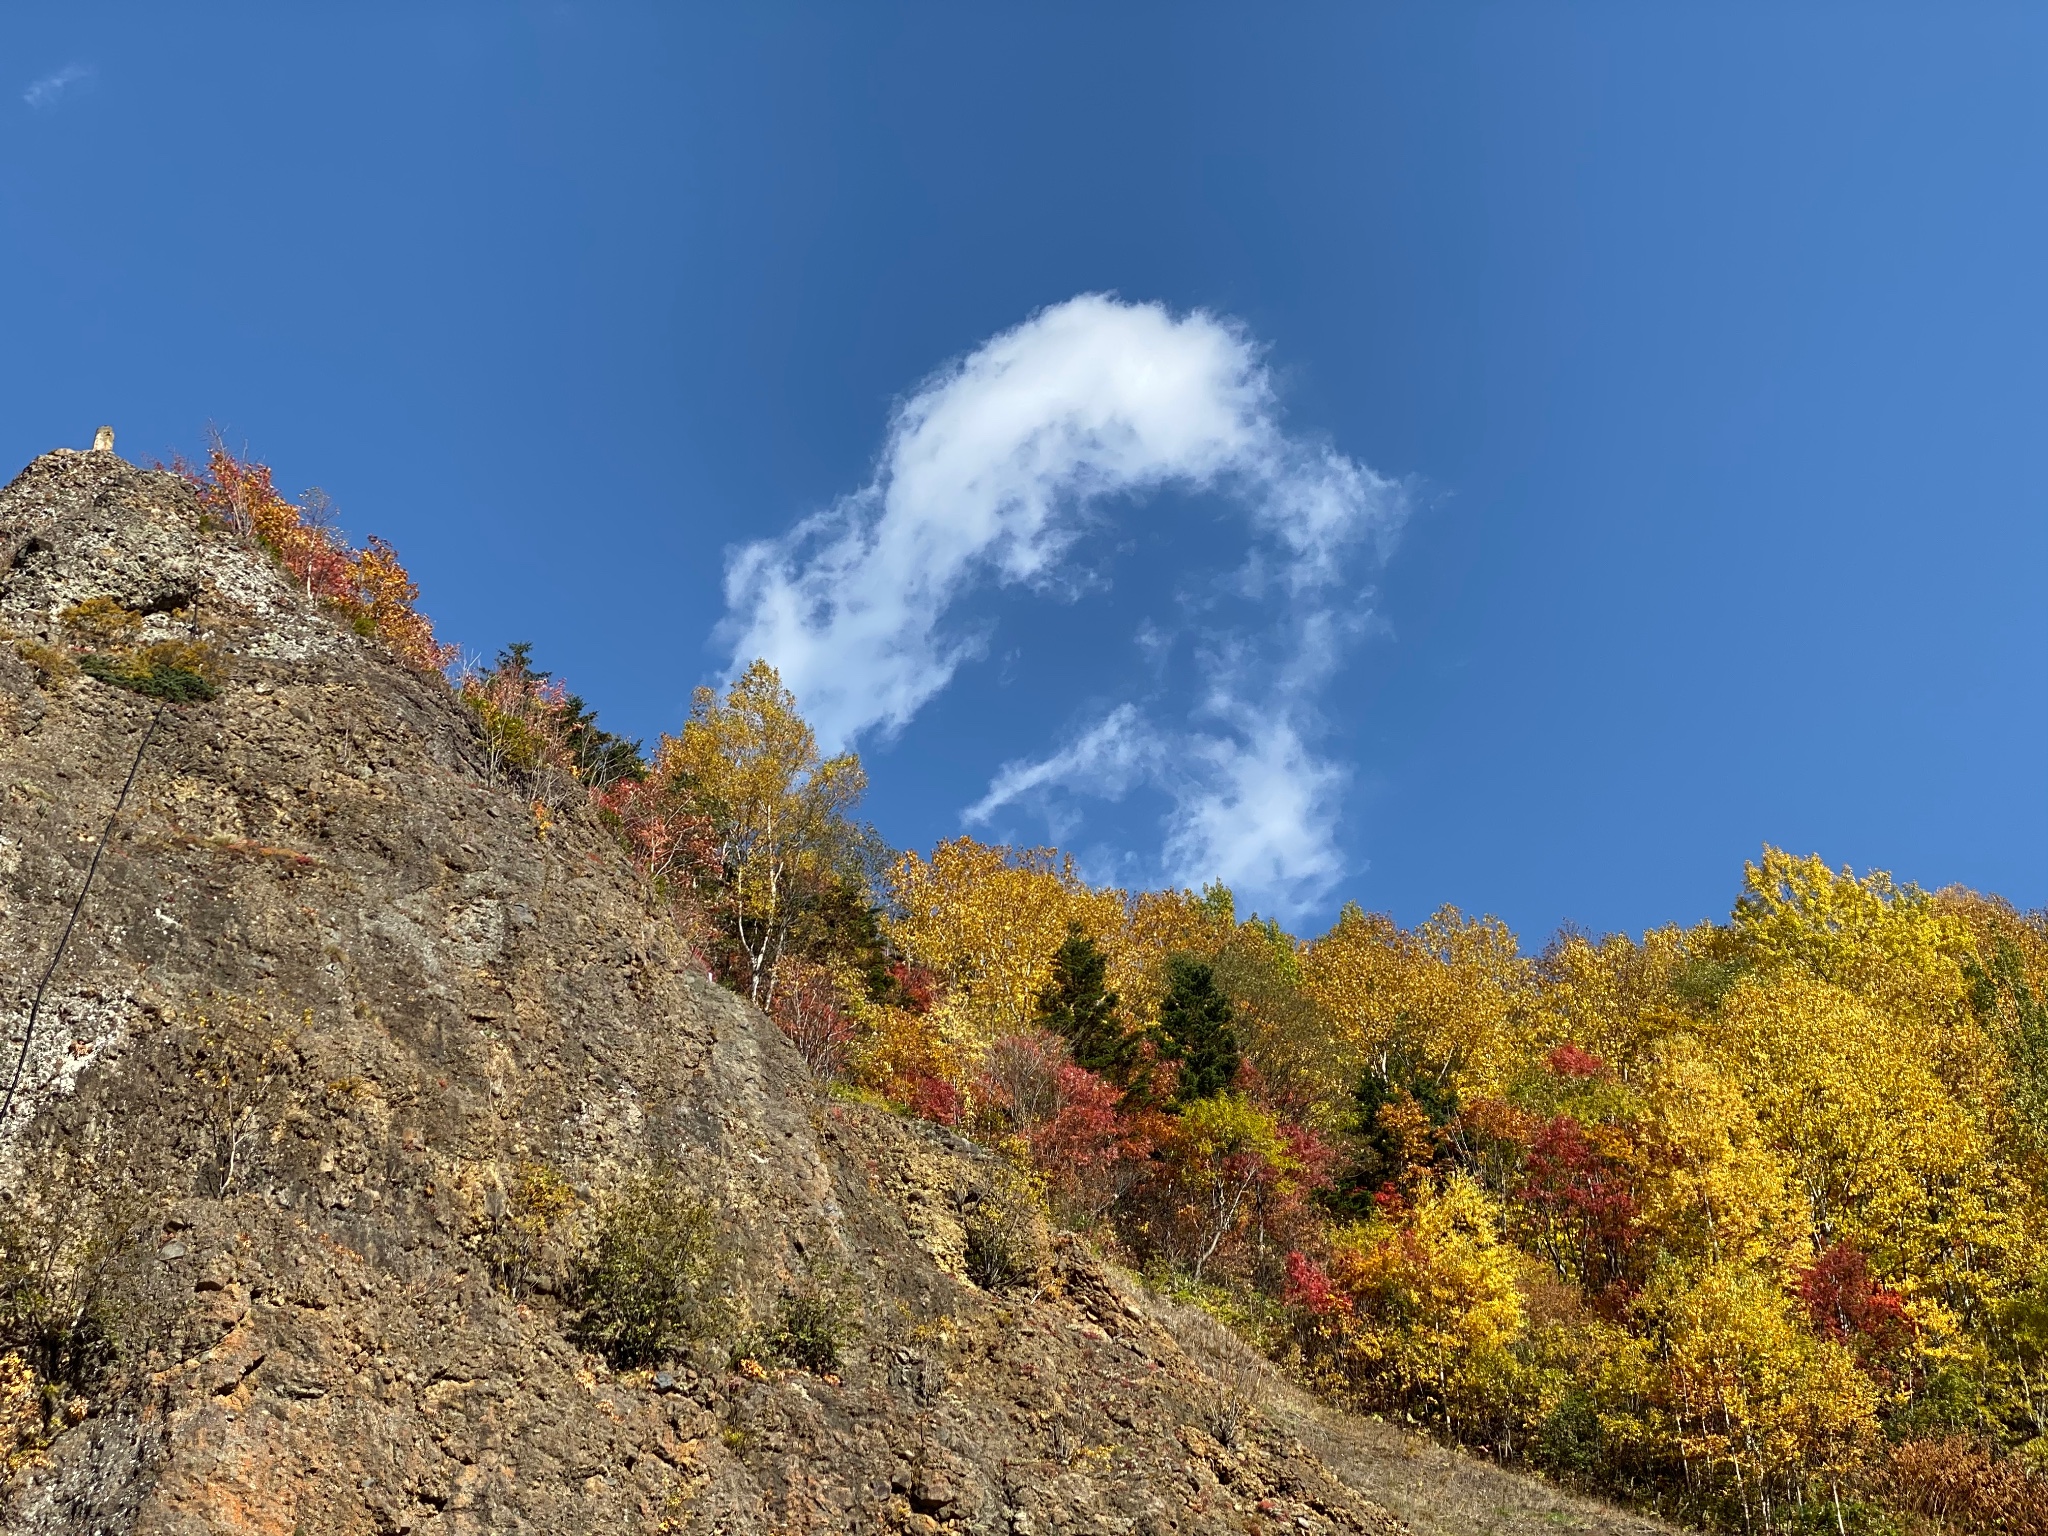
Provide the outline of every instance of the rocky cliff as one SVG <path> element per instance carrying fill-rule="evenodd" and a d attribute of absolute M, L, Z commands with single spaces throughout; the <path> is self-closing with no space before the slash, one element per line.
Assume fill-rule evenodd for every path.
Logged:
<path fill-rule="evenodd" d="M 305 601 L 265 555 L 207 519 L 182 480 L 96 451 L 38 458 L 0 496 L 0 1074 L 23 1052 L 20 1091 L 0 1128 L 0 1528 L 34 1533 L 960 1530 L 976 1532 L 1393 1531 L 1397 1524 L 1247 1406 L 1251 1378 L 1182 1347 L 1155 1307 L 1078 1243 L 1037 1233 L 994 1160 L 968 1143 L 824 1093 L 770 1024 L 693 969 L 601 825 L 577 812 L 549 820 L 485 776 L 473 724 L 451 691 Z M 709 1213 L 687 1239 L 703 1294 L 692 1334 L 631 1370 L 606 1366 L 571 1275 L 633 1199 Z M 131 767 L 135 780 L 26 1041 L 29 1011 Z M 978 1231 L 1002 1262 L 968 1262 Z"/>

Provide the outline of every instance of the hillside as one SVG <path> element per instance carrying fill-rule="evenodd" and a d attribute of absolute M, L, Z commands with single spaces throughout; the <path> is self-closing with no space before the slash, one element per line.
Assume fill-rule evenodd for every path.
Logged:
<path fill-rule="evenodd" d="M 95 451 L 38 458 L 0 499 L 0 931 L 10 1070 L 35 995 L 131 765 L 135 780 L 27 1044 L 20 1093 L 0 1131 L 0 1403 L 9 1468 L 0 1525 L 17 1532 L 920 1531 L 1393 1531 L 1397 1523 L 1248 1401 L 1268 1394 L 1263 1366 L 1222 1366 L 1181 1346 L 1171 1319 L 1075 1238 L 1048 1236 L 989 1153 L 947 1131 L 824 1094 L 778 1030 L 691 964 L 611 834 L 584 808 L 541 821 L 518 795 L 487 784 L 476 720 L 438 675 L 408 667 L 297 592 L 268 557 L 209 522 L 187 481 Z M 666 1248 L 691 1313 L 640 1368 L 612 1369 L 590 1342 L 596 1282 L 568 1295 L 573 1253 Z M 177 703 L 75 669 L 81 643 L 143 675 L 160 663 L 209 683 Z"/>

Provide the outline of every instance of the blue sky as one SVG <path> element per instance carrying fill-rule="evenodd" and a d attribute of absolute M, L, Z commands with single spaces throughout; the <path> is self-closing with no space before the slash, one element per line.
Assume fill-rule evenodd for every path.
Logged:
<path fill-rule="evenodd" d="M 905 847 L 965 831 L 1073 846 L 1096 872 L 1138 882 L 1227 873 L 1250 904 L 1315 930 L 1348 898 L 1412 921 L 1445 901 L 1502 915 L 1533 943 L 1564 919 L 1601 931 L 1721 915 L 1762 843 L 2048 902 L 2048 522 L 2041 475 L 2048 327 L 2048 12 L 1986 6 L 657 6 L 12 6 L 0 18 L 1 455 L 11 466 L 112 421 L 130 458 L 196 451 L 210 423 L 402 550 L 443 633 L 480 653 L 525 638 L 618 728 L 652 738 L 741 650 L 774 649 L 820 721 L 861 748 L 880 830 Z"/>

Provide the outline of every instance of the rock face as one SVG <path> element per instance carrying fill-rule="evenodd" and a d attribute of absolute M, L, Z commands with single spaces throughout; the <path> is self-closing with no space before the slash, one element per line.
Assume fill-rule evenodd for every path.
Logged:
<path fill-rule="evenodd" d="M 188 641 L 218 659 L 217 696 L 163 709 L 27 1048 L 21 1092 L 0 1130 L 0 1329 L 52 1386 L 48 1421 L 15 1393 L 0 1530 L 47 1533 L 961 1530 L 975 1532 L 1394 1531 L 1392 1520 L 1243 1408 L 1239 1389 L 1186 1354 L 1123 1279 L 1071 1239 L 1037 1245 L 1006 1291 L 972 1284 L 961 1259 L 976 1215 L 1002 1202 L 1002 1168 L 968 1143 L 824 1093 L 769 1023 L 697 972 L 603 828 L 581 811 L 540 821 L 512 789 L 489 784 L 469 715 L 442 680 L 410 670 L 298 595 L 265 555 L 206 522 L 186 485 L 101 452 L 39 458 L 0 497 L 0 1083 L 20 1050 L 29 1006 L 158 701 L 68 668 L 81 603 L 139 643 Z M 691 1190 L 715 1212 L 722 1294 L 699 1342 L 623 1374 L 579 1346 L 563 1266 L 611 1195 L 651 1178 Z M 796 1298 L 831 1318 L 837 1344 L 800 1371 L 758 1345 Z"/>

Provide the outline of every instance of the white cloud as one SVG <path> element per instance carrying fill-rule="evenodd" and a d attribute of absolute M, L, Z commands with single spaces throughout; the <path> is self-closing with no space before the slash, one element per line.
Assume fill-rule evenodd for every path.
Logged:
<path fill-rule="evenodd" d="M 874 480 L 781 537 L 733 551 L 726 576 L 728 615 L 721 629 L 737 667 L 759 655 L 775 663 L 828 747 L 900 730 L 983 644 L 983 633 L 947 620 L 964 597 L 994 585 L 1070 589 L 1082 578 L 1062 560 L 1112 501 L 1169 486 L 1223 493 L 1245 508 L 1249 542 L 1234 590 L 1278 605 L 1249 630 L 1208 629 L 1208 648 L 1196 658 L 1205 694 L 1184 724 L 1166 726 L 1134 702 L 1116 705 L 1059 752 L 1002 768 L 967 818 L 984 824 L 1009 807 L 1050 810 L 1061 793 L 1116 799 L 1145 784 L 1169 797 L 1159 867 L 1178 884 L 1221 877 L 1288 910 L 1320 897 L 1342 871 L 1333 841 L 1344 773 L 1315 753 L 1315 695 L 1361 623 L 1363 594 L 1347 587 L 1359 558 L 1382 557 L 1406 510 L 1400 488 L 1328 447 L 1286 435 L 1259 348 L 1242 327 L 1213 315 L 1086 294 L 1043 311 L 929 378 L 894 414 Z M 1140 643 L 1163 662 L 1172 639 L 1147 625 Z"/>
<path fill-rule="evenodd" d="M 39 109 L 54 106 L 69 89 L 91 79 L 96 72 L 91 66 L 73 63 L 31 83 L 24 91 L 22 99 L 30 108 Z"/>
<path fill-rule="evenodd" d="M 1309 749 L 1296 723 L 1288 718 L 1254 719 L 1233 702 L 1234 729 L 1173 731 L 1156 725 L 1131 704 L 1119 705 L 1064 748 L 1040 760 L 1005 764 L 982 799 L 962 814 L 970 825 L 988 825 L 1006 808 L 1030 804 L 1056 826 L 1063 820 L 1054 794 L 1062 791 L 1117 801 L 1141 784 L 1161 788 L 1169 800 L 1160 855 L 1152 872 L 1169 885 L 1193 888 L 1218 879 L 1270 909 L 1289 915 L 1320 898 L 1344 871 L 1334 835 L 1346 772 Z"/>
<path fill-rule="evenodd" d="M 1187 742 L 1189 781 L 1167 818 L 1162 864 L 1168 884 L 1192 888 L 1215 878 L 1280 915 L 1292 915 L 1322 898 L 1345 871 L 1336 838 L 1341 793 L 1348 777 L 1342 768 L 1310 750 L 1296 721 L 1283 717 L 1269 720 L 1244 719 L 1234 734 L 1197 735 Z"/>
<path fill-rule="evenodd" d="M 997 811 L 1053 787 L 1077 788 L 1111 799 L 1119 798 L 1137 784 L 1158 777 L 1165 744 L 1132 704 L 1119 705 L 1068 746 L 1039 761 L 1003 765 L 984 797 L 961 814 L 970 824 L 985 824 Z"/>

